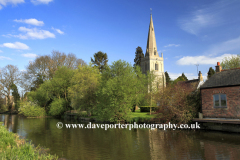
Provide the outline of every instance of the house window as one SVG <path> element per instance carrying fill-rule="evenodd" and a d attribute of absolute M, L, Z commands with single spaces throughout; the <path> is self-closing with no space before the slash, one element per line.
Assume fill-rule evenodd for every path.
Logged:
<path fill-rule="evenodd" d="M 221 107 L 226 108 L 227 106 L 227 101 L 226 94 L 215 94 L 217 95 L 213 95 L 214 101 L 214 107 L 218 108 Z"/>
<path fill-rule="evenodd" d="M 155 70 L 158 70 L 158 64 L 155 64 Z"/>

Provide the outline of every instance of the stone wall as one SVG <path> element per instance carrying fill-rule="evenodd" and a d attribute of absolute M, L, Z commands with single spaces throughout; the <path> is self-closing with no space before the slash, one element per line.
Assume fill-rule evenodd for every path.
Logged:
<path fill-rule="evenodd" d="M 228 87 L 216 88 L 205 89 L 201 89 L 202 104 L 202 108 L 203 118 L 240 118 L 240 86 L 236 86 L 232 87 Z M 227 108 L 214 108 L 214 104 L 213 97 L 214 94 L 226 94 L 227 100 Z"/>

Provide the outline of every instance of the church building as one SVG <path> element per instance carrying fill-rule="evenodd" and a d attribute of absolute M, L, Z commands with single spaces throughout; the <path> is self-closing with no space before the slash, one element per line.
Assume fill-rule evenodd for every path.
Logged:
<path fill-rule="evenodd" d="M 143 73 L 146 74 L 147 74 L 148 71 L 154 71 L 155 76 L 156 74 L 155 84 L 158 89 L 165 87 L 166 87 L 166 80 L 164 71 L 163 54 L 162 52 L 161 54 L 161 58 L 159 55 L 157 49 L 155 34 L 154 29 L 152 17 L 152 15 L 151 13 L 149 29 L 148 33 L 147 46 L 145 55 L 143 59 L 141 59 L 141 68 Z"/>

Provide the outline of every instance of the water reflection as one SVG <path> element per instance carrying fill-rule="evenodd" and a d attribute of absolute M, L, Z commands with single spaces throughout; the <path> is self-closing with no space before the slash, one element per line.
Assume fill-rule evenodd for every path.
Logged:
<path fill-rule="evenodd" d="M 98 159 L 131 159 L 146 160 L 153 159 L 151 160 L 194 159 L 209 159 L 213 160 L 224 159 L 239 159 L 240 155 L 240 135 L 227 133 L 204 131 L 186 131 L 182 130 L 174 131 L 152 130 L 142 129 L 129 130 L 125 129 L 110 129 L 106 131 L 101 129 L 57 129 L 55 124 L 61 120 L 54 119 L 31 119 L 18 117 L 17 115 L 0 115 L 0 121 L 3 121 L 8 130 L 19 134 L 31 140 L 36 145 L 40 145 L 49 148 L 52 154 L 56 154 L 60 157 L 64 157 L 72 160 L 79 159 L 77 160 Z M 74 123 L 70 122 L 64 121 L 64 123 Z"/>

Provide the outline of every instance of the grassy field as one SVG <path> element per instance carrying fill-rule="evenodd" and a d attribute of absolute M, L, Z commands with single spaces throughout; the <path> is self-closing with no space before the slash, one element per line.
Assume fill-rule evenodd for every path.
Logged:
<path fill-rule="evenodd" d="M 155 117 L 155 115 L 150 115 L 149 112 L 140 112 L 140 110 L 136 110 L 134 113 L 133 111 L 131 116 L 133 120 L 136 119 L 134 120 L 138 119 L 137 122 L 139 119 L 144 120 L 148 120 Z"/>
<path fill-rule="evenodd" d="M 20 139 L 17 134 L 11 133 L 13 132 L 8 132 L 6 128 L 3 125 L 2 127 L 2 122 L 0 122 L 0 159 L 3 160 L 8 160 L 6 159 L 13 160 L 28 160 L 32 159 L 37 160 L 56 160 L 59 158 L 58 157 L 54 155 L 55 156 L 46 153 L 48 149 L 44 149 L 38 146 L 39 147 L 35 147 L 29 143 L 26 143 L 24 139 Z"/>

